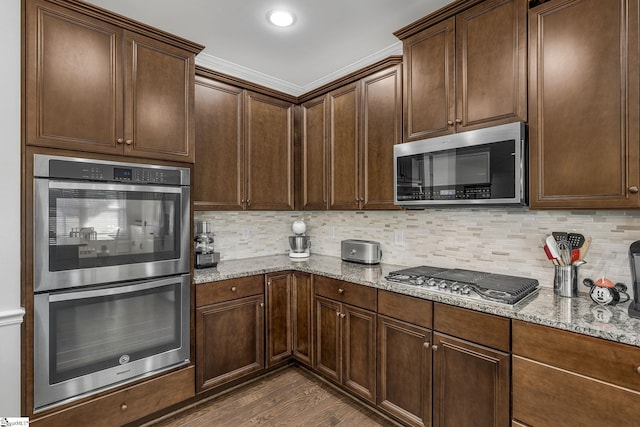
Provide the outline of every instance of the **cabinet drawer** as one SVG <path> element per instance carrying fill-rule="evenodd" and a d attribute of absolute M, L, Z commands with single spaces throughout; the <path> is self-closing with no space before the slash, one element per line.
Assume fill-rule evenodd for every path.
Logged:
<path fill-rule="evenodd" d="M 378 290 L 378 312 L 393 318 L 431 329 L 433 324 L 432 320 L 433 308 L 433 302 L 409 296 L 382 290 Z"/>
<path fill-rule="evenodd" d="M 434 303 L 434 330 L 490 347 L 504 351 L 510 351 L 510 319 L 502 317 L 438 303 Z"/>
<path fill-rule="evenodd" d="M 513 353 L 525 357 L 618 385 L 640 391 L 640 348 L 584 335 L 520 321 L 514 320 L 513 325 Z"/>
<path fill-rule="evenodd" d="M 636 425 L 633 420 L 638 420 L 640 393 L 583 376 L 517 356 L 512 357 L 513 376 L 512 385 L 513 418 L 526 425 L 541 427 L 570 426 L 623 426 Z M 588 353 L 583 357 L 590 357 Z"/>
<path fill-rule="evenodd" d="M 211 304 L 264 293 L 264 275 L 251 276 L 196 285 L 196 306 L 198 307 Z"/>
<path fill-rule="evenodd" d="M 30 425 L 43 426 L 57 426 L 90 425 L 94 427 L 123 425 L 161 410 L 188 399 L 195 395 L 195 368 L 192 366 L 164 375 L 107 395 L 103 396 L 39 419 L 33 419 Z"/>
<path fill-rule="evenodd" d="M 374 288 L 348 282 L 323 276 L 315 276 L 314 280 L 315 286 L 315 293 L 319 295 L 339 301 L 371 310 L 376 310 L 376 289 Z"/>

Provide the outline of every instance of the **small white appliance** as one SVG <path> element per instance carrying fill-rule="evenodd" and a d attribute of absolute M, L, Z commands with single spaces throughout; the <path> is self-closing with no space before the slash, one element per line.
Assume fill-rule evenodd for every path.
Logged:
<path fill-rule="evenodd" d="M 303 220 L 295 220 L 292 225 L 293 236 L 289 236 L 289 243 L 291 249 L 289 253 L 290 258 L 299 259 L 309 258 L 310 254 L 310 238 L 305 234 L 307 229 L 306 224 Z"/>

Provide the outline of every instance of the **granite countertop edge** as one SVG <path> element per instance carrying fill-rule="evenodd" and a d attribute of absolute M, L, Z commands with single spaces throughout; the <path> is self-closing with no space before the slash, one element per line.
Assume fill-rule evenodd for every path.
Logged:
<path fill-rule="evenodd" d="M 600 306 L 592 302 L 588 295 L 582 294 L 577 298 L 564 298 L 556 296 L 551 288 L 540 286 L 537 292 L 527 297 L 512 307 L 495 303 L 473 300 L 432 292 L 422 288 L 388 281 L 384 278 L 389 272 L 408 267 L 384 263 L 371 266 L 342 261 L 339 257 L 313 254 L 309 259 L 293 260 L 286 255 L 274 255 L 225 261 L 221 261 L 216 268 L 198 269 L 194 270 L 193 284 L 207 283 L 255 275 L 273 273 L 291 270 L 320 275 L 442 303 L 546 326 L 616 342 L 640 347 L 640 320 L 628 317 L 628 303 L 612 306 Z"/>

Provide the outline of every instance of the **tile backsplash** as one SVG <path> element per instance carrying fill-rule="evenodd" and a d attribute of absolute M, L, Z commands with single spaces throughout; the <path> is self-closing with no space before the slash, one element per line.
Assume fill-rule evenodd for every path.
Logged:
<path fill-rule="evenodd" d="M 543 252 L 541 240 L 553 231 L 577 232 L 592 237 L 592 244 L 586 259 L 588 263 L 580 268 L 580 281 L 585 277 L 596 278 L 605 275 L 614 281 L 621 281 L 631 288 L 631 277 L 628 255 L 629 244 L 640 239 L 640 210 L 612 211 L 532 211 L 526 208 L 453 208 L 418 210 L 378 211 L 242 212 L 195 212 L 195 220 L 211 220 L 215 236 L 215 246 L 224 260 L 288 253 L 288 236 L 292 234 L 290 226 L 295 219 L 305 219 L 308 229 L 307 233 L 311 238 L 311 253 L 340 256 L 340 242 L 344 239 L 364 239 L 380 241 L 383 253 L 382 262 L 409 266 L 426 265 L 472 269 L 537 278 L 543 286 L 552 286 L 554 268 Z"/>

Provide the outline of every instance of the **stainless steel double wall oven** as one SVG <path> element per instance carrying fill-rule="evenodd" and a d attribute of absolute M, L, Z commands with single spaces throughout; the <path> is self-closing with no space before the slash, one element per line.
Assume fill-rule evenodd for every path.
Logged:
<path fill-rule="evenodd" d="M 54 156 L 34 155 L 34 410 L 39 410 L 189 362 L 190 277 L 190 170 L 185 168 L 114 162 Z"/>

